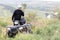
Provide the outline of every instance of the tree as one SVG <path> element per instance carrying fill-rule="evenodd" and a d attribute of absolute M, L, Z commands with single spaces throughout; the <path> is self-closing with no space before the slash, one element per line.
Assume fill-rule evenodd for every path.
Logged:
<path fill-rule="evenodd" d="M 23 8 L 26 9 L 27 5 L 28 4 L 22 3 Z"/>

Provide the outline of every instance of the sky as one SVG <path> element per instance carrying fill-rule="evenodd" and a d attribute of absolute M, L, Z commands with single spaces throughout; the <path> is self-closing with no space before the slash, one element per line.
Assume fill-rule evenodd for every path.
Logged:
<path fill-rule="evenodd" d="M 41 1 L 56 1 L 54 2 L 58 1 L 59 3 L 60 0 L 0 0 L 0 3 L 5 4 L 16 4 L 23 3 L 32 4 L 36 4 L 40 2 Z"/>

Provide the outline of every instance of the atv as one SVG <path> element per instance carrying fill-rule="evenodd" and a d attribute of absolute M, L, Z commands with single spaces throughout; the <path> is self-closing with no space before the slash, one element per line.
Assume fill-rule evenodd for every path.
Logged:
<path fill-rule="evenodd" d="M 31 29 L 31 24 L 28 24 L 26 23 L 22 25 L 20 25 L 18 20 L 15 20 L 14 22 L 14 26 L 7 26 L 7 30 L 6 28 L 8 37 L 15 37 L 18 32 L 18 31 L 22 33 L 33 33 Z"/>

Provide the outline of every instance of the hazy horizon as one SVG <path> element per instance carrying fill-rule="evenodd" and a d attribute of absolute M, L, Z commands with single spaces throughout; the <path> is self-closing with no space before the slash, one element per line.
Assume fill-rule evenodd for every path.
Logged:
<path fill-rule="evenodd" d="M 51 2 L 49 3 L 54 2 L 58 2 L 56 3 L 60 2 L 59 0 L 0 0 L 0 4 L 16 4 L 14 5 L 21 3 L 32 4 L 39 4 L 41 2 Z"/>

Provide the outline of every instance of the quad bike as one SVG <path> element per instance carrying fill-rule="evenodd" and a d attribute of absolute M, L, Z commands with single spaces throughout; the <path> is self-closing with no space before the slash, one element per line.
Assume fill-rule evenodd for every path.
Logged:
<path fill-rule="evenodd" d="M 31 25 L 29 24 L 23 24 L 25 25 L 21 25 L 19 28 L 19 30 L 21 33 L 25 33 L 23 32 L 28 33 L 33 33 L 31 29 Z"/>
<path fill-rule="evenodd" d="M 15 37 L 18 32 L 18 27 L 14 26 L 8 26 L 6 30 L 7 30 L 7 36 L 10 37 Z"/>
<path fill-rule="evenodd" d="M 15 37 L 18 32 L 18 31 L 22 33 L 27 32 L 25 33 L 29 32 L 27 33 L 33 33 L 30 28 L 31 26 L 31 24 L 28 24 L 26 23 L 22 25 L 20 25 L 18 20 L 15 20 L 14 22 L 14 26 L 7 26 L 7 30 L 6 28 L 8 37 Z"/>

